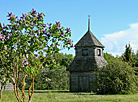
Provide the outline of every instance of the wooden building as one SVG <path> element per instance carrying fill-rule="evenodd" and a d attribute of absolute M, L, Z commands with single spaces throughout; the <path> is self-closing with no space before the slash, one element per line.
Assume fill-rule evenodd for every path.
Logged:
<path fill-rule="evenodd" d="M 70 64 L 66 70 L 70 72 L 70 91 L 80 91 L 78 92 L 85 91 L 91 91 L 95 90 L 95 85 L 94 87 L 93 82 L 95 79 L 94 75 L 93 77 L 93 72 L 100 67 L 105 66 L 107 63 L 103 56 L 103 53 L 104 47 L 100 42 L 93 34 L 90 30 L 90 17 L 88 20 L 88 30 L 84 36 L 76 43 L 75 48 L 75 57 L 71 64 Z"/>

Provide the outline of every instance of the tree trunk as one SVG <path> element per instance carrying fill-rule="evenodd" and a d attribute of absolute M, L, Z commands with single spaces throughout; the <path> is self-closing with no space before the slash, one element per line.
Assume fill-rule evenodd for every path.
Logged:
<path fill-rule="evenodd" d="M 4 67 L 8 75 L 8 76 L 10 79 L 11 82 L 14 85 L 14 93 L 18 101 L 18 102 L 22 102 L 20 96 L 17 95 L 18 92 L 17 91 L 16 88 L 17 86 L 16 86 L 16 83 L 14 83 L 8 71 L 7 71 L 6 67 Z M 16 80 L 16 79 L 15 79 Z M 16 92 L 17 92 L 17 93 Z"/>
<path fill-rule="evenodd" d="M 18 102 L 22 102 L 19 96 L 17 95 L 16 90 L 16 84 L 14 84 L 14 93 L 18 101 Z"/>
<path fill-rule="evenodd" d="M 29 101 L 27 102 L 31 102 L 31 97 L 29 97 Z"/>
<path fill-rule="evenodd" d="M 1 85 L 0 96 L 0 102 L 1 102 L 2 98 L 2 93 L 3 85 Z"/>
<path fill-rule="evenodd" d="M 25 97 L 24 89 L 25 87 L 25 79 L 26 75 L 24 75 L 23 80 L 22 93 L 23 102 L 26 102 Z"/>
<path fill-rule="evenodd" d="M 27 102 L 31 102 L 31 100 L 34 90 L 34 80 L 35 76 L 33 75 L 31 75 L 31 80 L 32 78 L 31 84 L 29 88 L 29 101 Z M 32 91 L 31 93 L 31 89 L 32 87 Z"/>

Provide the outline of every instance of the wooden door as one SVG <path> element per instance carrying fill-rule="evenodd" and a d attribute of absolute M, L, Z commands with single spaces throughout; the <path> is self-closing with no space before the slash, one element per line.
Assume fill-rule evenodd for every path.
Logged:
<path fill-rule="evenodd" d="M 78 79 L 78 85 L 79 91 L 89 91 L 89 77 L 87 76 L 79 76 Z"/>

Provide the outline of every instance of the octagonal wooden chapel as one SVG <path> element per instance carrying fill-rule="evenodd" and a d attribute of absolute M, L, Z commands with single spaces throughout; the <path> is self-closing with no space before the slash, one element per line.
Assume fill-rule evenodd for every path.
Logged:
<path fill-rule="evenodd" d="M 94 86 L 93 82 L 95 79 L 94 75 L 93 77 L 93 72 L 100 67 L 105 66 L 107 63 L 103 56 L 103 53 L 104 47 L 101 43 L 93 34 L 90 30 L 90 18 L 88 18 L 88 30 L 84 36 L 76 43 L 75 48 L 75 57 L 71 64 L 70 64 L 66 70 L 70 72 L 70 91 L 76 91 L 80 92 L 85 91 L 93 91 L 95 90 L 95 86 Z"/>

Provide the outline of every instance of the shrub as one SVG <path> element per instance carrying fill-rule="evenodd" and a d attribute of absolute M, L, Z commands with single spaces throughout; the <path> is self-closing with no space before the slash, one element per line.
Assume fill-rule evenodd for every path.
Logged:
<path fill-rule="evenodd" d="M 50 71 L 49 70 L 48 68 L 44 68 L 43 70 L 39 70 L 39 72 L 36 76 L 35 80 L 34 81 L 35 84 L 34 85 L 35 90 L 49 90 L 47 89 L 54 90 L 66 90 L 64 89 L 68 90 L 69 88 L 69 71 L 68 73 L 65 69 L 67 68 L 64 66 L 59 66 L 58 68 Z M 28 89 L 29 88 L 28 84 L 31 83 L 31 80 L 29 76 L 27 76 L 26 80 L 26 83 L 29 83 L 27 84 L 26 85 L 25 89 Z M 48 78 L 52 80 L 49 81 L 45 80 Z"/>
<path fill-rule="evenodd" d="M 95 72 L 96 78 L 95 82 L 96 88 L 96 93 L 99 94 L 115 94 L 126 93 L 124 94 L 129 93 L 136 93 L 138 90 L 138 82 L 136 73 L 137 73 L 134 68 L 130 67 L 126 62 L 123 62 L 119 60 L 112 60 L 110 61 L 109 61 L 107 66 L 102 68 L 100 68 Z"/>
<path fill-rule="evenodd" d="M 57 89 L 60 90 L 65 90 L 65 89 L 69 90 L 69 72 L 66 71 L 66 69 L 70 63 L 71 63 L 74 58 L 72 54 L 68 54 L 58 53 L 59 54 L 54 54 L 51 56 L 47 56 L 47 60 L 50 60 L 55 59 L 56 63 L 57 61 L 57 66 L 56 68 L 52 68 L 52 70 L 49 70 L 46 65 L 45 68 L 39 70 L 39 72 L 36 76 L 34 80 L 34 89 L 37 90 L 44 90 L 48 89 L 53 90 Z M 26 83 L 27 83 L 25 87 L 25 89 L 28 89 L 29 87 L 29 83 L 30 85 L 31 81 L 29 74 L 26 78 Z M 48 64 L 48 61 L 46 61 L 46 64 Z M 50 80 L 48 81 L 47 79 L 49 78 Z"/>

